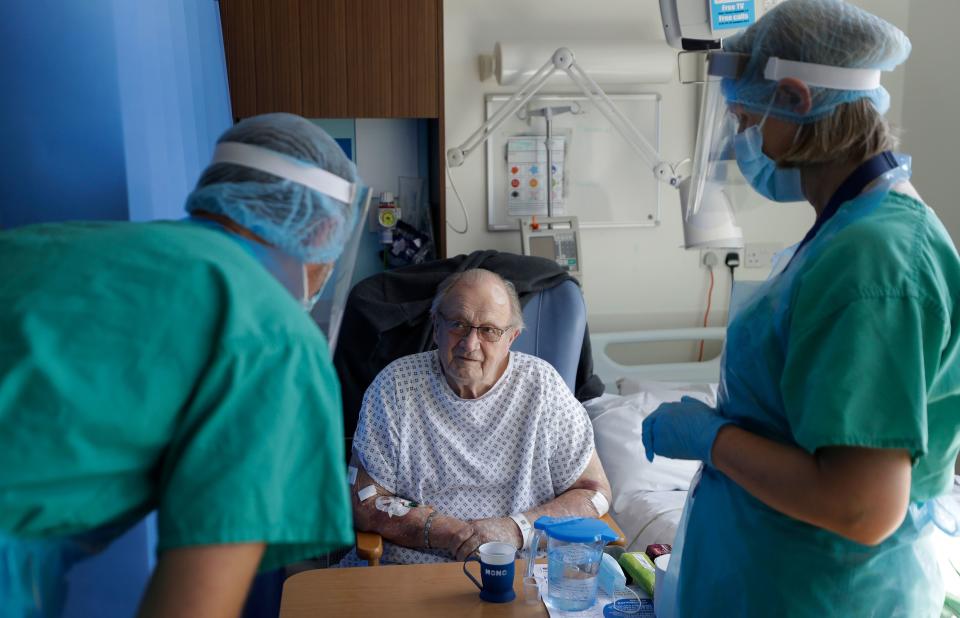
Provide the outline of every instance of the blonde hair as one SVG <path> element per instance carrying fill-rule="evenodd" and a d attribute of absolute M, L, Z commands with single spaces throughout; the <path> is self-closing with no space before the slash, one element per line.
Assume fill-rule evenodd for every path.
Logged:
<path fill-rule="evenodd" d="M 802 166 L 837 161 L 863 161 L 883 151 L 896 149 L 900 139 L 884 117 L 869 100 L 864 98 L 838 105 L 833 113 L 801 127 L 794 145 L 780 160 L 782 164 Z"/>

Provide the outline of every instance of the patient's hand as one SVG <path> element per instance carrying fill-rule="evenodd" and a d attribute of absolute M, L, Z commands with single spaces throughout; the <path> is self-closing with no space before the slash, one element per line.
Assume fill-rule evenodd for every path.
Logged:
<path fill-rule="evenodd" d="M 457 552 L 457 559 L 462 560 L 484 543 L 492 541 L 498 541 L 508 543 L 519 549 L 523 543 L 520 531 L 516 523 L 508 517 L 501 518 L 489 518 L 470 521 L 474 529 L 474 534 L 461 545 Z"/>

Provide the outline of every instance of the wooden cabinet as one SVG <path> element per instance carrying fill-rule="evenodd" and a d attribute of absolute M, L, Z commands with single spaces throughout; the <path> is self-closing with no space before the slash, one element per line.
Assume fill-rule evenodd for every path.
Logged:
<path fill-rule="evenodd" d="M 430 166 L 430 200 L 439 257 L 446 257 L 444 160 L 442 0 L 220 0 L 220 13 L 233 114 L 238 119 L 271 112 L 290 112 L 309 118 L 425 118 L 429 120 Z"/>
<path fill-rule="evenodd" d="M 349 117 L 440 118 L 443 106 L 442 79 L 442 0 L 220 0 L 220 11 L 234 117 L 241 118 L 268 112 L 285 111 L 316 118 Z"/>

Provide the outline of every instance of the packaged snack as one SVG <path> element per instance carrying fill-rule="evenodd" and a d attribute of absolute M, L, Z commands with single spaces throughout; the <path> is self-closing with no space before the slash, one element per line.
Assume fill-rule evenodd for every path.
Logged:
<path fill-rule="evenodd" d="M 633 583 L 638 584 L 648 595 L 653 595 L 654 591 L 655 575 L 655 568 L 651 559 L 644 552 L 626 552 L 620 557 L 618 562 L 628 576 L 632 578 Z"/>
<path fill-rule="evenodd" d="M 652 544 L 647 546 L 645 553 L 652 560 L 654 560 L 661 555 L 672 553 L 672 548 L 670 544 Z"/>

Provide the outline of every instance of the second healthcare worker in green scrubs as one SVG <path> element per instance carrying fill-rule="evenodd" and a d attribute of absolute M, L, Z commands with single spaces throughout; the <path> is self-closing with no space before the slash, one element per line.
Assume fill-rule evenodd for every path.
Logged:
<path fill-rule="evenodd" d="M 141 616 L 237 616 L 255 570 L 275 567 L 353 543 L 352 523 L 344 463 L 340 393 L 327 339 L 307 313 L 326 282 L 335 277 L 334 310 L 348 284 L 356 238 L 369 193 L 336 143 L 314 124 L 293 115 L 275 114 L 247 119 L 221 136 L 213 160 L 187 201 L 188 221 L 146 223 L 70 223 L 34 226 L 0 233 L 0 602 L 4 615 L 60 615 L 63 575 L 72 562 L 100 547 L 155 508 L 158 512 L 159 561 L 141 607 Z M 335 337 L 336 314 L 327 331 Z"/>
<path fill-rule="evenodd" d="M 888 23 L 840 0 L 786 0 L 743 33 L 724 41 L 723 52 L 712 54 L 708 99 L 726 107 L 726 121 L 714 131 L 716 164 L 706 172 L 716 181 L 725 153 L 733 153 L 744 177 L 759 192 L 773 201 L 808 201 L 816 211 L 816 221 L 785 265 L 767 281 L 729 325 L 716 410 L 689 398 L 661 406 L 642 425 L 647 454 L 704 461 L 701 476 L 690 492 L 664 582 L 669 592 L 656 598 L 658 616 L 899 616 L 915 618 L 939 616 L 945 598 L 932 537 L 935 526 L 954 527 L 935 499 L 949 490 L 960 443 L 960 257 L 940 220 L 909 182 L 910 158 L 892 152 L 895 142 L 883 117 L 890 99 L 880 84 L 880 72 L 900 65 L 911 51 L 907 36 Z"/>

